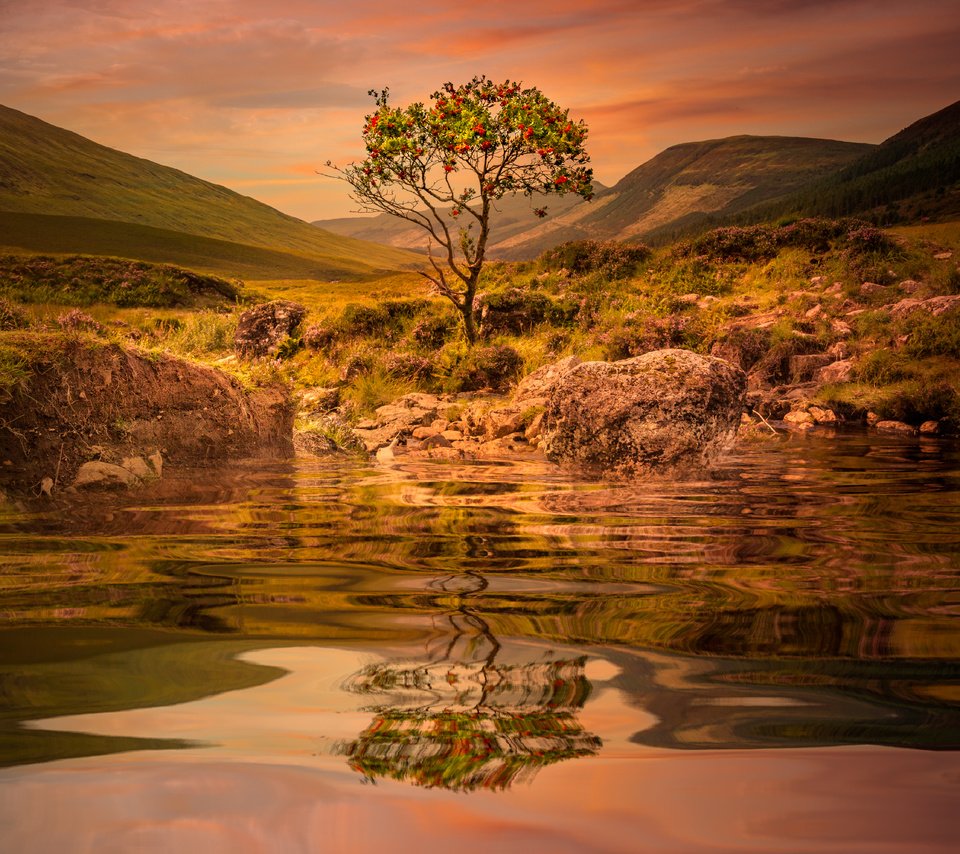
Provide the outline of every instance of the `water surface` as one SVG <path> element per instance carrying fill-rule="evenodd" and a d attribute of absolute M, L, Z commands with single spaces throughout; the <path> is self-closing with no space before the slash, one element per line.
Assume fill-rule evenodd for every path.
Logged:
<path fill-rule="evenodd" d="M 11 850 L 30 851 L 639 851 L 946 851 L 955 848 L 960 757 L 960 452 L 947 443 L 852 434 L 744 444 L 712 481 L 614 485 L 578 480 L 541 463 L 403 463 L 378 468 L 345 461 L 258 465 L 172 478 L 139 494 L 7 507 L 0 516 L 0 819 Z"/>

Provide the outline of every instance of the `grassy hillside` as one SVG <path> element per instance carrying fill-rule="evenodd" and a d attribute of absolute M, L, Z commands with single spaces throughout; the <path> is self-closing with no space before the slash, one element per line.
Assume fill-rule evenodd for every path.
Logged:
<path fill-rule="evenodd" d="M 770 218 L 787 215 L 818 215 L 837 216 L 874 214 L 873 218 L 888 223 L 931 216 L 941 219 L 953 219 L 960 215 L 960 100 L 944 109 L 916 122 L 865 154 L 835 174 L 774 205 L 750 212 L 752 218 Z"/>
<path fill-rule="evenodd" d="M 396 247 L 425 251 L 427 246 L 427 233 L 421 228 L 388 214 L 373 216 L 359 216 L 315 221 L 313 224 L 336 234 Z M 491 245 L 499 244 L 531 229 L 540 221 L 533 215 L 533 209 L 546 203 L 549 221 L 579 208 L 586 204 L 582 198 L 573 193 L 563 197 L 555 196 L 549 198 L 533 199 L 520 195 L 506 197 L 495 204 L 491 220 Z M 601 193 L 609 188 L 599 182 L 594 182 L 595 193 Z M 451 227 L 457 228 L 461 225 L 450 216 Z"/>
<path fill-rule="evenodd" d="M 781 197 L 823 175 L 838 170 L 871 149 L 870 145 L 808 138 L 740 136 L 673 146 L 627 175 L 611 189 L 598 195 L 591 205 L 581 207 L 491 247 L 497 258 L 526 259 L 560 242 L 583 239 L 646 240 L 664 239 L 708 221 L 709 217 L 731 215 L 769 199 Z"/>
<path fill-rule="evenodd" d="M 369 278 L 374 271 L 361 260 L 353 258 L 317 258 L 148 226 L 129 223 L 80 217 L 0 212 L 0 251 L 12 254 L 38 253 L 108 255 L 157 263 L 171 263 L 208 274 L 254 281 L 268 279 L 311 279 L 321 281 L 340 278 L 352 279 Z"/>
<path fill-rule="evenodd" d="M 85 218 L 95 221 L 123 222 L 302 256 L 318 263 L 327 275 L 341 273 L 354 275 L 409 267 L 417 258 L 395 249 L 375 246 L 337 236 L 282 213 L 258 201 L 168 167 L 116 151 L 12 109 L 0 106 L 0 211 L 25 214 Z M 121 250 L 102 246 L 97 249 L 70 249 L 61 251 L 92 251 L 126 255 Z M 112 234 L 127 239 L 112 226 L 106 226 L 100 243 Z M 51 245 L 41 245 L 37 250 L 55 251 Z M 146 260 L 181 261 L 166 257 Z M 88 233 L 96 234 L 96 225 Z"/>

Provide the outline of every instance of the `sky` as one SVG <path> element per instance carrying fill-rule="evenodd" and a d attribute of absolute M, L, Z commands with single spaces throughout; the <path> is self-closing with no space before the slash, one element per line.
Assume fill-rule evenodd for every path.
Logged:
<path fill-rule="evenodd" d="M 672 144 L 742 134 L 794 135 L 878 143 L 917 119 L 960 99 L 960 8 L 955 0 L 527 0 L 423 1 L 373 0 L 0 0 L 0 102 L 105 144 L 224 185 L 307 220 L 347 215 L 354 209 L 343 184 L 316 174 L 328 159 L 340 165 L 361 158 L 360 126 L 373 105 L 367 90 L 389 87 L 394 104 L 424 101 L 446 81 L 463 82 L 478 74 L 535 86 L 588 124 L 595 176 L 607 186 Z"/>

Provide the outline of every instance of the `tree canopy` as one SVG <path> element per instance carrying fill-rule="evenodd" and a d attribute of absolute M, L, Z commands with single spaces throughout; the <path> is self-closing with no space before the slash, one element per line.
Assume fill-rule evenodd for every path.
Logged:
<path fill-rule="evenodd" d="M 592 172 L 585 146 L 588 128 L 536 88 L 509 81 L 497 83 L 480 76 L 458 86 L 449 82 L 431 96 L 431 104 L 414 103 L 404 107 L 390 106 L 388 89 L 369 92 L 376 100 L 376 110 L 365 118 L 363 136 L 366 152 L 364 159 L 336 172 L 351 185 L 351 195 L 363 212 L 386 212 L 422 227 L 439 249 L 440 260 L 430 251 L 431 269 L 423 274 L 440 294 L 448 298 L 459 311 L 467 339 L 473 343 L 477 334 L 474 316 L 474 301 L 486 251 L 494 203 L 508 194 L 577 194 L 588 200 L 592 195 Z M 534 216 L 546 216 L 545 206 L 532 208 Z"/>

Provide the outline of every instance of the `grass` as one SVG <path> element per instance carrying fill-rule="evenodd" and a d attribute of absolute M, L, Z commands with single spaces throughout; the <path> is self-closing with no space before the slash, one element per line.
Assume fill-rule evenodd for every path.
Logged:
<path fill-rule="evenodd" d="M 311 278 L 334 278 L 344 275 L 360 276 L 419 265 L 423 259 L 405 251 L 336 236 L 243 195 L 176 170 L 114 150 L 9 108 L 0 107 L 0 160 L 4 165 L 4 181 L 0 187 L 0 209 L 10 212 L 126 223 L 299 256 L 318 263 L 327 272 Z M 34 246 L 37 251 L 96 252 L 100 254 L 124 254 L 109 249 L 55 249 L 49 245 Z M 176 262 L 171 258 L 156 258 L 138 252 L 136 258 Z"/>

